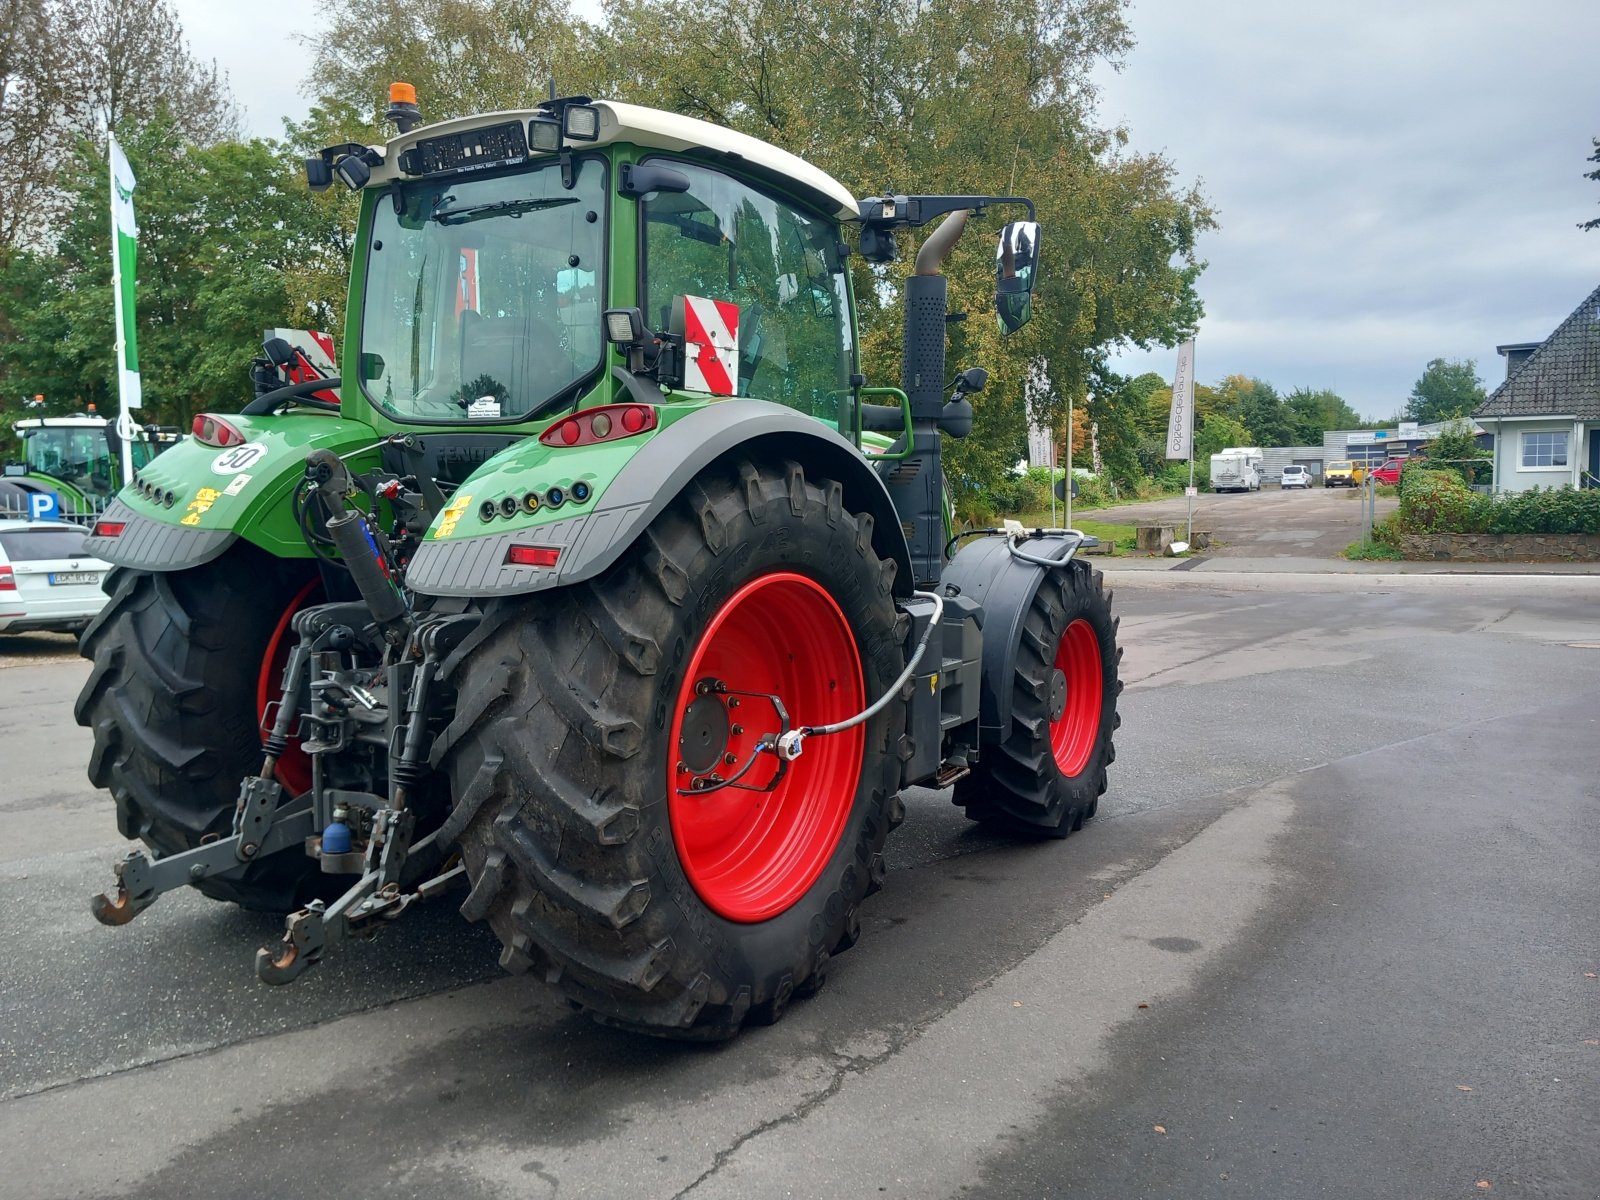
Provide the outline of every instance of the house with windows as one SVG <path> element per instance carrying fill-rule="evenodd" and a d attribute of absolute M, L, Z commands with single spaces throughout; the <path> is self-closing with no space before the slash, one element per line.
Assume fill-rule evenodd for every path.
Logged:
<path fill-rule="evenodd" d="M 1543 342 L 1507 344 L 1496 348 L 1507 361 L 1507 376 L 1473 415 L 1478 424 L 1494 437 L 1494 489 L 1512 491 L 1569 484 L 1576 487 L 1600 487 L 1600 291 L 1598 287 Z"/>

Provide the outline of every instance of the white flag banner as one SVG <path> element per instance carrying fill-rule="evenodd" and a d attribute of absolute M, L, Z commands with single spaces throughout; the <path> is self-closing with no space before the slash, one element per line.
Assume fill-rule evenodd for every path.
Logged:
<path fill-rule="evenodd" d="M 1038 413 L 1048 405 L 1050 384 L 1042 359 L 1034 359 L 1029 365 L 1024 378 L 1025 409 L 1028 416 L 1028 467 L 1052 467 L 1055 461 L 1053 431 L 1039 420 Z"/>
<path fill-rule="evenodd" d="M 137 238 L 138 232 L 132 199 L 136 182 L 130 166 L 120 147 L 113 136 L 110 140 L 111 209 L 113 240 L 113 287 L 116 304 L 118 384 L 122 412 L 142 407 L 142 392 L 139 372 L 135 324 L 135 285 Z"/>
<path fill-rule="evenodd" d="M 1192 456 L 1193 444 L 1194 364 L 1194 339 L 1180 344 L 1173 388 L 1166 449 L 1166 459 L 1187 460 Z"/>

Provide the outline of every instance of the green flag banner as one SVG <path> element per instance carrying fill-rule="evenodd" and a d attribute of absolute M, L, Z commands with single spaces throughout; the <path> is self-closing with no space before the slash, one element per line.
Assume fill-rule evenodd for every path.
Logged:
<path fill-rule="evenodd" d="M 136 184 L 130 165 L 113 136 L 110 141 L 111 209 L 113 237 L 113 283 L 116 307 L 118 380 L 121 409 L 124 414 L 142 405 L 135 322 L 135 290 L 137 230 L 132 197 Z"/>

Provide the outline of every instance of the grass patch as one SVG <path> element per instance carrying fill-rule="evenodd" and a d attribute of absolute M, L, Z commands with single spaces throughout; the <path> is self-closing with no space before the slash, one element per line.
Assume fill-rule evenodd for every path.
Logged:
<path fill-rule="evenodd" d="M 1134 525 L 1105 522 L 1079 516 L 1075 510 L 1072 527 L 1098 538 L 1103 542 L 1109 541 L 1114 542 L 1118 552 L 1127 552 L 1133 549 L 1135 537 Z M 1021 514 L 1018 518 L 1027 528 L 1050 527 L 1054 524 L 1059 525 L 1064 516 L 1058 508 L 1056 522 L 1052 523 L 1049 510 Z"/>
<path fill-rule="evenodd" d="M 1349 544 L 1341 553 L 1341 557 L 1354 561 L 1404 561 L 1404 555 L 1398 548 L 1375 541 L 1370 541 L 1365 547 L 1359 541 Z"/>

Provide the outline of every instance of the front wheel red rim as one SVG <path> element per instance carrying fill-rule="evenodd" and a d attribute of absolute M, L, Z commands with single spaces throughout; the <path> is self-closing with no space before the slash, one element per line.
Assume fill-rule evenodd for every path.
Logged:
<path fill-rule="evenodd" d="M 825 587 L 807 576 L 782 571 L 765 574 L 743 585 L 715 612 L 696 646 L 678 689 L 669 736 L 666 778 L 670 824 L 684 873 L 703 902 L 721 916 L 744 924 L 768 920 L 788 910 L 810 889 L 832 858 L 847 825 L 859 784 L 865 741 L 865 726 L 807 740 L 803 754 L 778 775 L 776 757 L 756 751 L 759 739 L 780 732 L 773 696 L 789 715 L 791 726 L 828 724 L 853 716 L 866 707 L 861 659 L 848 621 Z M 716 787 L 751 761 L 756 759 L 737 787 Z"/>
<path fill-rule="evenodd" d="M 1070 778 L 1081 774 L 1088 764 L 1098 740 L 1103 706 L 1103 674 L 1099 640 L 1091 624 L 1082 617 L 1071 622 L 1058 643 L 1052 672 L 1050 736 L 1052 753 L 1060 773 Z"/>

